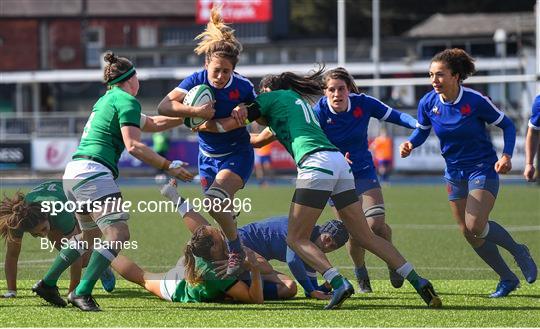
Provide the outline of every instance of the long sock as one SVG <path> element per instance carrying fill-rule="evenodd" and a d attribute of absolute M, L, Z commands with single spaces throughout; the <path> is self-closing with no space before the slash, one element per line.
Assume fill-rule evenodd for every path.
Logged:
<path fill-rule="evenodd" d="M 342 286 L 343 284 L 343 278 L 340 274 L 336 268 L 332 267 L 323 273 L 323 276 L 327 282 L 329 282 L 332 287 L 334 290 Z"/>
<path fill-rule="evenodd" d="M 45 275 L 43 279 L 44 284 L 52 287 L 56 286 L 59 279 L 62 273 L 78 259 L 87 251 L 79 245 L 77 238 L 71 238 L 67 244 L 60 252 L 56 257 L 48 271 Z"/>
<path fill-rule="evenodd" d="M 520 245 L 516 243 L 507 230 L 500 225 L 494 221 L 489 220 L 484 231 L 479 237 L 492 242 L 502 247 L 510 252 L 514 256 L 520 251 L 519 247 Z"/>
<path fill-rule="evenodd" d="M 229 252 L 240 253 L 242 248 L 241 245 L 241 243 L 239 238 L 237 235 L 237 239 L 233 240 L 227 240 L 227 244 L 229 251 Z"/>
<path fill-rule="evenodd" d="M 369 276 L 366 268 L 365 265 L 360 267 L 355 267 L 354 271 L 356 278 L 358 281 L 363 280 L 368 280 L 369 278 Z"/>
<path fill-rule="evenodd" d="M 111 263 L 118 254 L 116 250 L 112 249 L 102 248 L 95 248 L 92 253 L 88 265 L 80 282 L 75 291 L 75 294 L 79 296 L 86 295 L 90 295 L 97 281 L 100 277 L 103 272 Z"/>
<path fill-rule="evenodd" d="M 420 287 L 420 279 L 422 279 L 416 272 L 413 267 L 410 263 L 406 262 L 406 263 L 397 269 L 396 268 L 396 272 L 409 281 L 414 288 L 418 290 Z"/>
<path fill-rule="evenodd" d="M 277 283 L 272 282 L 268 281 L 263 281 L 263 295 L 265 300 L 275 300 L 279 299 Z"/>
<path fill-rule="evenodd" d="M 518 280 L 517 276 L 512 272 L 502 257 L 497 247 L 494 243 L 490 241 L 484 240 L 485 241 L 483 245 L 477 248 L 473 248 L 474 250 L 482 259 L 487 264 L 499 275 L 501 280 Z"/>

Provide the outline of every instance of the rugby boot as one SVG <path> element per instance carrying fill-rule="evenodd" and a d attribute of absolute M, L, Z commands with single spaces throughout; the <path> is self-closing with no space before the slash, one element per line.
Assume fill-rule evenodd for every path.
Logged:
<path fill-rule="evenodd" d="M 32 288 L 32 291 L 49 303 L 59 307 L 63 307 L 67 306 L 66 301 L 60 296 L 58 288 L 56 285 L 51 287 L 46 285 L 43 280 L 39 280 Z"/>
<path fill-rule="evenodd" d="M 335 309 L 340 307 L 345 300 L 354 294 L 354 289 L 352 285 L 347 279 L 343 278 L 343 283 L 339 288 L 335 289 L 334 289 L 332 297 L 329 303 L 323 308 L 326 310 Z"/>
<path fill-rule="evenodd" d="M 537 278 L 537 267 L 533 259 L 527 246 L 523 244 L 524 245 L 520 245 L 520 250 L 514 257 L 517 264 L 521 270 L 527 282 L 531 284 L 535 282 Z"/>
<path fill-rule="evenodd" d="M 111 292 L 115 289 L 116 280 L 115 276 L 110 266 L 101 274 L 100 278 L 101 284 L 103 288 L 106 292 Z"/>
<path fill-rule="evenodd" d="M 419 281 L 420 283 L 419 287 L 417 290 L 418 293 L 429 307 L 434 308 L 438 308 L 442 307 L 442 302 L 441 300 L 436 293 L 432 285 L 428 280 L 422 278 L 421 277 Z"/>
<path fill-rule="evenodd" d="M 67 297 L 69 303 L 83 311 L 96 312 L 101 311 L 101 310 L 98 303 L 97 303 L 92 295 L 84 295 L 80 296 L 76 295 L 73 291 L 68 295 L 68 299 Z"/>
<path fill-rule="evenodd" d="M 244 271 L 243 267 L 242 269 L 242 264 L 246 255 L 244 251 L 242 249 L 240 253 L 230 252 L 228 255 L 228 261 L 227 268 L 225 276 L 228 277 L 236 277 Z"/>
<path fill-rule="evenodd" d="M 518 289 L 520 285 L 520 281 L 518 280 L 502 280 L 497 284 L 496 291 L 492 293 L 489 297 L 492 298 L 499 298 L 508 296 L 511 292 L 516 290 Z"/>

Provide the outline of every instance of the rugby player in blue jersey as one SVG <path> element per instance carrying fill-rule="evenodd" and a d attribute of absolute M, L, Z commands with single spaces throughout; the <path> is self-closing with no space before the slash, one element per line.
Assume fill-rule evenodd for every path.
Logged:
<path fill-rule="evenodd" d="M 493 104 L 489 98 L 472 89 L 462 86 L 463 81 L 475 72 L 474 59 L 462 49 L 445 49 L 431 59 L 429 75 L 434 90 L 426 94 L 420 101 L 418 107 L 418 127 L 412 134 L 408 140 L 400 145 L 400 153 L 402 157 L 407 157 L 413 149 L 420 146 L 428 137 L 432 127 L 440 141 L 441 152 L 446 162 L 445 179 L 447 183 L 448 197 L 452 213 L 458 224 L 463 235 L 476 252 L 500 277 L 500 281 L 490 297 L 496 298 L 506 296 L 519 287 L 519 279 L 509 268 L 501 256 L 497 246 L 504 248 L 512 254 L 528 283 L 533 283 L 537 277 L 537 267 L 527 247 L 514 241 L 510 234 L 497 222 L 488 218 L 495 202 L 499 186 L 499 174 L 504 174 L 511 170 L 511 159 L 515 143 L 515 127 L 511 120 Z M 485 125 L 495 125 L 503 130 L 504 138 L 504 148 L 500 160 L 497 156 Z"/>
<path fill-rule="evenodd" d="M 385 222 L 385 207 L 381 187 L 378 180 L 371 153 L 368 149 L 368 138 L 367 134 L 369 122 L 372 117 L 382 121 L 388 122 L 412 129 L 416 128 L 416 120 L 411 116 L 393 109 L 377 99 L 359 92 L 352 76 L 344 68 L 340 67 L 326 72 L 323 77 L 323 83 L 325 96 L 320 99 L 313 109 L 317 116 L 321 127 L 329 139 L 347 158 L 351 167 L 355 182 L 356 192 L 362 201 L 362 205 L 367 222 L 374 233 L 391 242 L 391 229 Z M 355 265 L 355 273 L 361 292 L 372 292 L 369 276 L 364 262 L 365 250 L 360 246 L 358 241 L 351 239 L 348 247 L 350 255 Z M 393 270 L 389 269 L 391 284 L 397 288 L 402 287 L 404 279 Z M 331 199 L 329 203 L 333 206 Z M 337 216 L 337 211 L 333 209 Z"/>
<path fill-rule="evenodd" d="M 206 30 L 195 38 L 201 40 L 195 50 L 196 54 L 205 54 L 205 68 L 187 77 L 160 102 L 158 109 L 160 114 L 169 116 L 213 118 L 224 118 L 237 115 L 233 110 L 240 103 L 253 101 L 256 96 L 253 85 L 249 80 L 234 72 L 243 45 L 234 37 L 234 30 L 225 24 L 218 10 L 214 6 Z M 207 198 L 213 199 L 210 214 L 219 224 L 225 234 L 229 251 L 229 262 L 227 275 L 234 276 L 240 269 L 241 261 L 244 257 L 232 212 L 223 210 L 237 191 L 244 187 L 252 172 L 254 163 L 254 151 L 250 144 L 250 136 L 244 126 L 231 131 L 221 133 L 199 132 L 199 174 L 202 187 Z M 189 89 L 201 84 L 209 85 L 215 97 L 215 104 L 208 103 L 201 106 L 193 107 L 182 103 Z"/>
<path fill-rule="evenodd" d="M 330 299 L 328 285 L 318 285 L 316 271 L 310 267 L 291 249 L 287 245 L 288 216 L 279 216 L 251 223 L 239 228 L 238 233 L 243 245 L 256 253 L 260 262 L 266 263 L 270 260 L 286 262 L 292 274 L 304 289 L 306 297 L 321 299 Z M 343 223 L 338 220 L 331 220 L 321 226 L 315 225 L 310 238 L 323 252 L 328 253 L 340 248 L 347 242 L 349 235 Z M 288 277 L 283 274 L 273 270 L 269 264 L 266 264 L 267 271 L 263 271 L 264 300 L 292 298 L 296 295 L 296 284 Z M 201 226 L 210 224 L 198 213 L 189 209 L 189 205 L 178 194 L 174 180 L 162 187 L 161 192 L 165 197 L 174 202 L 181 200 L 178 209 L 188 229 L 193 233 Z M 249 278 L 239 276 L 243 280 L 249 284 Z M 219 269 L 222 262 L 215 262 Z"/>
<path fill-rule="evenodd" d="M 528 123 L 528 128 L 525 147 L 526 159 L 525 167 L 523 175 L 527 181 L 533 181 L 535 172 L 534 161 L 536 153 L 538 149 L 540 137 L 540 95 L 536 97 L 532 107 L 532 114 L 530 119 Z"/>

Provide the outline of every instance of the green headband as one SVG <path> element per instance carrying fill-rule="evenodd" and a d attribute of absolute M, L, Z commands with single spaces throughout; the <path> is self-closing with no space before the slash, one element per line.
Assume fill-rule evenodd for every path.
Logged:
<path fill-rule="evenodd" d="M 106 83 L 110 86 L 118 83 L 128 79 L 136 73 L 135 68 L 133 65 L 128 71 L 111 81 L 110 81 Z"/>

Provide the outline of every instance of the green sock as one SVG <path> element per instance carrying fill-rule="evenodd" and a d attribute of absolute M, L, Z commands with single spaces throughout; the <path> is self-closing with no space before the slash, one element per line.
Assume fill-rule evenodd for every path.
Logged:
<path fill-rule="evenodd" d="M 77 260 L 81 255 L 77 249 L 72 248 L 63 248 L 57 256 L 48 271 L 43 278 L 43 282 L 48 286 L 53 287 L 57 285 L 58 280 L 63 272 Z"/>
<path fill-rule="evenodd" d="M 422 278 L 416 273 L 417 272 L 413 269 L 407 276 L 406 278 L 411 284 L 414 288 L 418 290 L 420 282 L 418 281 Z"/>
<path fill-rule="evenodd" d="M 331 280 L 330 284 L 334 290 L 337 289 L 342 286 L 344 282 L 343 281 L 343 277 L 341 275 L 337 275 Z"/>
<path fill-rule="evenodd" d="M 117 253 L 116 251 L 109 249 L 95 249 L 92 253 L 89 262 L 81 280 L 79 284 L 75 290 L 75 294 L 79 296 L 86 295 L 90 295 L 97 281 L 101 275 L 111 263 L 114 258 L 116 257 Z"/>

